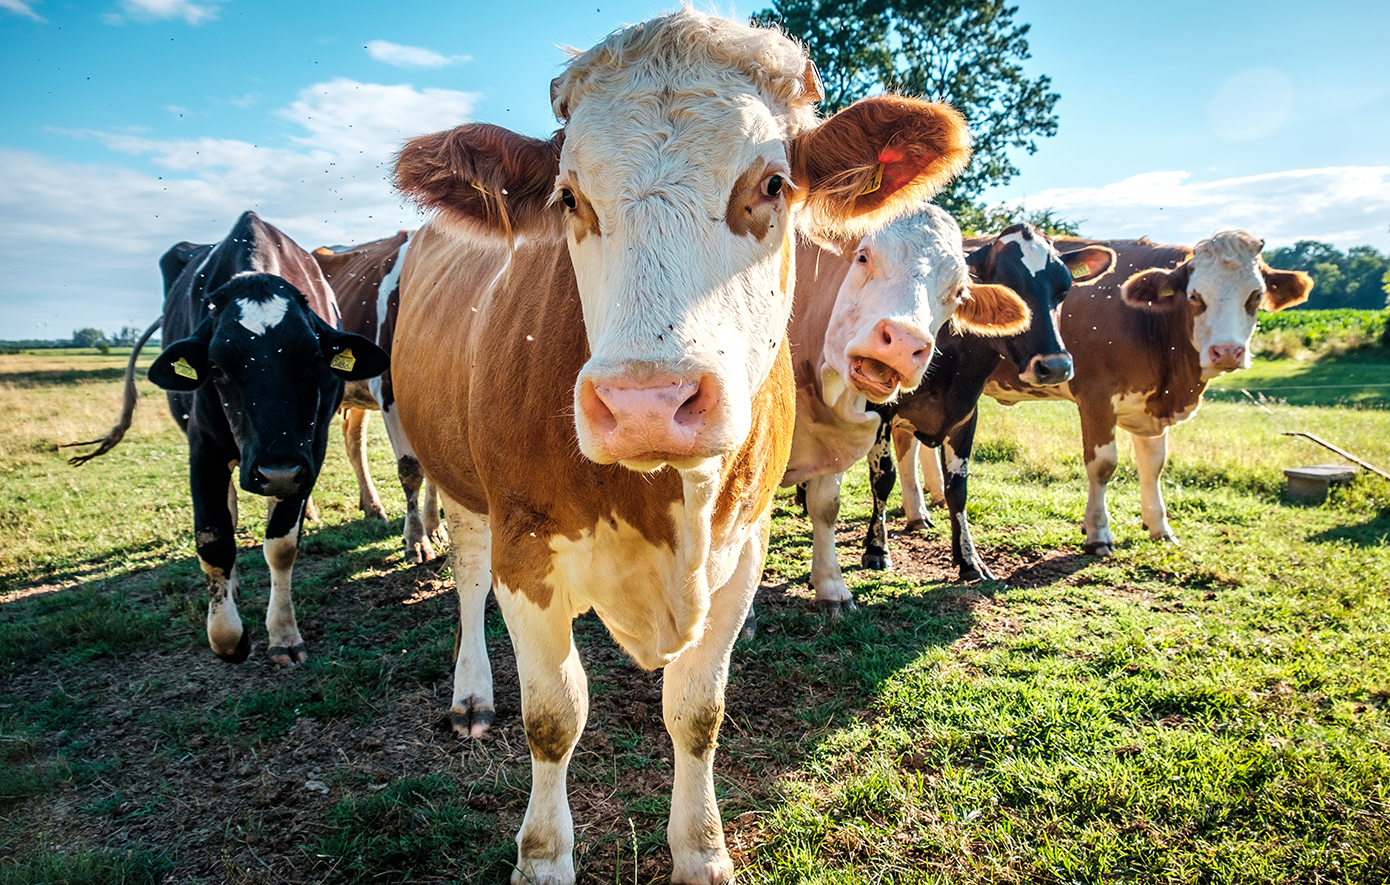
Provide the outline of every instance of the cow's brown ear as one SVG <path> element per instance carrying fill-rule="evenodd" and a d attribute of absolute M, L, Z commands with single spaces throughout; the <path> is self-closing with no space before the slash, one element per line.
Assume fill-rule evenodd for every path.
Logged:
<path fill-rule="evenodd" d="M 1085 285 L 1093 283 L 1112 269 L 1117 261 L 1116 253 L 1112 249 L 1103 246 L 1088 246 L 1078 250 L 1063 253 L 1059 256 L 1069 270 L 1074 284 Z"/>
<path fill-rule="evenodd" d="M 560 212 L 548 204 L 559 169 L 560 134 L 549 140 L 533 139 L 490 124 L 470 124 L 413 139 L 398 153 L 395 170 L 397 188 L 423 208 L 436 210 L 450 220 L 509 238 L 525 230 L 558 223 Z"/>
<path fill-rule="evenodd" d="M 806 199 L 805 229 L 830 237 L 854 237 L 876 228 L 928 200 L 964 168 L 970 157 L 970 137 L 964 118 L 948 105 L 898 96 L 879 96 L 858 101 L 815 128 L 797 135 L 791 147 L 792 176 Z"/>
<path fill-rule="evenodd" d="M 1277 311 L 1306 302 L 1315 282 L 1306 272 L 1272 269 L 1261 262 L 1260 270 L 1266 285 L 1266 291 L 1259 306 L 1266 311 Z"/>
<path fill-rule="evenodd" d="M 1190 271 L 1190 262 L 1185 262 L 1173 270 L 1154 268 L 1142 271 L 1130 277 L 1122 287 L 1122 296 L 1129 306 L 1147 310 L 1160 311 L 1176 309 L 1186 303 L 1186 292 Z"/>
<path fill-rule="evenodd" d="M 1031 322 L 1031 313 L 1027 305 L 1015 291 L 1006 285 L 973 283 L 968 286 L 969 296 L 958 305 L 950 320 L 957 331 L 989 337 L 1005 337 L 1018 334 L 1027 329 Z"/>

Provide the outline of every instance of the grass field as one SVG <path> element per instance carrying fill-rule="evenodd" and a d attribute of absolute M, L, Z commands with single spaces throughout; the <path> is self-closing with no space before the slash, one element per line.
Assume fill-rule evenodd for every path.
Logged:
<path fill-rule="evenodd" d="M 970 511 L 980 548 L 1002 581 L 957 585 L 945 528 L 893 540 L 896 574 L 867 573 L 856 566 L 867 510 L 862 469 L 846 491 L 840 556 L 861 608 L 835 624 L 815 614 L 808 589 L 809 527 L 787 496 L 778 500 L 755 641 L 735 647 L 716 775 L 728 843 L 744 883 L 1386 883 L 1390 867 L 1390 483 L 1364 472 L 1317 507 L 1285 502 L 1282 468 L 1339 459 L 1281 430 L 1308 430 L 1384 467 L 1390 460 L 1390 365 L 1355 353 L 1319 361 L 1274 360 L 1227 380 L 1193 420 L 1175 431 L 1164 488 L 1179 546 L 1150 542 L 1140 524 L 1134 470 L 1125 444 L 1110 499 L 1119 549 L 1109 560 L 1080 554 L 1085 487 L 1075 408 L 1059 403 L 983 407 Z M 80 469 L 67 466 L 55 445 L 101 435 L 116 417 L 121 354 L 0 354 L 0 823 L 0 883 L 505 882 L 531 778 L 512 657 L 500 616 L 488 619 L 500 721 L 484 741 L 459 743 L 440 726 L 449 696 L 455 605 L 443 562 L 405 567 L 399 545 L 400 494 L 379 420 L 372 427 L 374 469 L 393 524 L 363 522 L 337 434 L 316 495 L 323 522 L 307 531 L 295 577 L 295 601 L 312 660 L 289 672 L 264 661 L 267 571 L 258 549 L 261 506 L 242 496 L 242 613 L 256 640 L 246 665 L 223 665 L 205 648 L 205 593 L 191 547 L 185 448 L 157 392 L 145 382 L 135 425 L 117 450 Z M 591 615 L 576 623 L 594 702 L 570 775 L 582 883 L 663 882 L 671 757 L 660 714 L 660 676 L 635 669 Z"/>

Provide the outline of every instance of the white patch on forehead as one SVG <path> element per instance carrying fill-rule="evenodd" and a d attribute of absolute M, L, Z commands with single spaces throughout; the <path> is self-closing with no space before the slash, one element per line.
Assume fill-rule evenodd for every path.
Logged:
<path fill-rule="evenodd" d="M 1025 238 L 1021 232 L 1015 232 L 999 238 L 1001 242 L 1012 242 L 1018 244 L 1022 252 L 1022 260 L 1025 267 L 1031 274 L 1036 275 L 1046 267 L 1052 255 L 1052 251 L 1044 241 L 1036 237 Z"/>
<path fill-rule="evenodd" d="M 236 302 L 240 309 L 240 323 L 255 335 L 263 335 L 267 330 L 275 327 L 284 317 L 289 307 L 289 302 L 281 296 L 275 295 L 264 301 L 260 301 L 242 298 Z"/>

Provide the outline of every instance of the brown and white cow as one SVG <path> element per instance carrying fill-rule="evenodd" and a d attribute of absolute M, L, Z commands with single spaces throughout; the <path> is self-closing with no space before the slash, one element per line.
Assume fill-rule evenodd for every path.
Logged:
<path fill-rule="evenodd" d="M 936 339 L 948 317 L 958 329 L 984 335 L 1012 335 L 1029 325 L 1029 307 L 1010 289 L 971 281 L 956 221 L 936 205 L 924 204 L 915 212 L 869 234 L 839 254 L 807 244 L 798 249 L 798 264 L 804 269 L 798 277 L 789 334 L 797 391 L 796 421 L 789 464 L 781 482 L 785 486 L 805 483 L 805 502 L 813 533 L 811 580 L 819 606 L 833 613 L 855 606 L 838 564 L 834 534 L 844 473 L 873 447 L 882 419 L 869 405 L 889 403 L 920 385 Z"/>
<path fill-rule="evenodd" d="M 403 539 L 406 560 L 413 564 L 433 560 L 436 556 L 432 542 L 442 535 L 438 500 L 434 485 L 427 480 L 412 447 L 400 426 L 390 369 L 370 380 L 347 383 L 343 400 L 343 432 L 349 459 L 358 482 L 360 507 L 368 516 L 383 520 L 387 517 L 371 477 L 366 456 L 365 428 L 371 410 L 381 410 L 397 464 L 398 475 L 406 500 Z M 344 330 L 366 336 L 389 354 L 399 305 L 399 277 L 413 231 L 401 230 L 394 236 L 344 249 L 321 247 L 312 253 L 338 298 Z M 422 510 L 420 499 L 423 486 L 425 503 Z"/>
<path fill-rule="evenodd" d="M 757 584 L 767 544 L 771 503 L 790 450 L 795 392 L 786 334 L 795 270 L 793 230 L 839 239 L 859 236 L 923 200 L 956 170 L 950 147 L 964 138 L 959 116 L 942 106 L 893 96 L 866 100 L 822 122 L 814 115 L 820 80 L 801 47 L 780 33 L 706 16 L 687 8 L 620 31 L 572 60 L 552 85 L 552 103 L 564 129 L 545 141 L 479 123 L 413 140 L 400 152 L 397 186 L 437 214 L 414 238 L 403 269 L 393 379 L 403 427 L 444 500 L 462 619 L 453 716 L 459 732 L 480 735 L 493 718 L 492 680 L 483 637 L 483 602 L 493 587 L 515 648 L 533 783 L 512 882 L 573 883 L 573 825 L 566 794 L 567 766 L 588 714 L 587 682 L 571 633 L 572 618 L 592 607 L 639 666 L 664 669 L 663 712 L 676 757 L 668 836 L 675 882 L 719 883 L 732 876 L 711 777 L 730 651 Z"/>
<path fill-rule="evenodd" d="M 1072 380 L 1055 388 L 1024 385 L 1013 366 L 1004 362 L 991 377 L 984 392 L 1007 405 L 1026 400 L 1069 399 L 1077 403 L 1082 425 L 1083 456 L 1090 484 L 1085 516 L 1085 551 L 1108 556 L 1115 544 L 1105 500 L 1106 487 L 1117 465 L 1116 426 L 1128 431 L 1133 439 L 1143 520 L 1151 538 L 1175 541 L 1158 481 L 1167 458 L 1168 428 L 1188 420 L 1199 408 L 1207 383 L 1220 374 L 1250 366 L 1249 344 L 1259 307 L 1274 312 L 1306 301 L 1313 282 L 1306 273 L 1271 269 L 1261 260 L 1262 241 L 1243 231 L 1226 231 L 1198 243 L 1194 249 L 1158 246 L 1148 241 L 1099 241 L 1058 238 L 1057 247 L 1071 250 L 1086 245 L 1106 245 L 1117 252 L 1116 270 L 1093 285 L 1076 289 L 1063 301 L 1060 333 L 1075 362 Z"/>

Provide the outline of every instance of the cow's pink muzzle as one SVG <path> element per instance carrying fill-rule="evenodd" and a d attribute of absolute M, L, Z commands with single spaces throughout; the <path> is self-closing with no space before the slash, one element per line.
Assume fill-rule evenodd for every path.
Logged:
<path fill-rule="evenodd" d="M 587 454 L 604 463 L 623 462 L 647 463 L 660 462 L 681 462 L 713 455 L 716 432 L 715 411 L 720 402 L 716 384 L 707 376 L 698 377 L 658 376 L 635 382 L 620 378 L 600 381 L 582 380 L 578 400 L 580 421 L 585 423 L 591 445 L 598 450 Z"/>

